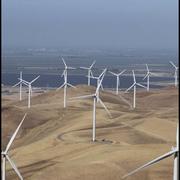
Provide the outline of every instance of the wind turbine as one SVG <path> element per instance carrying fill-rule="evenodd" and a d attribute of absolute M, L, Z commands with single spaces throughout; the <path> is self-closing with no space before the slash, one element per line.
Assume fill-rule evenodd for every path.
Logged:
<path fill-rule="evenodd" d="M 141 84 L 136 82 L 136 80 L 134 70 L 132 70 L 134 83 L 124 92 L 128 92 L 130 89 L 134 88 L 133 102 L 133 108 L 137 107 L 136 106 L 136 86 L 141 86 L 139 87 L 147 88 L 145 86 L 141 85 Z"/>
<path fill-rule="evenodd" d="M 150 72 L 147 64 L 146 65 L 147 73 L 146 74 L 143 79 L 143 80 L 147 78 L 147 91 L 149 91 L 150 85 L 150 80 L 149 80 L 151 75 L 157 75 L 154 73 Z"/>
<path fill-rule="evenodd" d="M 175 65 L 172 61 L 169 61 L 171 65 L 175 68 L 174 79 L 175 77 L 175 87 L 177 87 L 178 81 L 178 76 L 177 78 L 178 74 L 177 75 L 179 67 Z"/>
<path fill-rule="evenodd" d="M 99 85 L 100 84 L 100 88 L 103 90 L 104 90 L 102 84 L 101 79 L 103 75 L 105 76 L 104 70 L 99 76 L 93 76 L 93 74 L 91 71 L 91 76 L 92 74 L 91 78 L 96 80 L 97 82 L 97 84 L 96 89 Z M 99 100 L 99 91 L 98 89 L 97 96 L 97 103 Z M 103 78 L 104 78 L 104 77 L 103 76 Z M 101 85 L 100 83 L 101 82 Z"/>
<path fill-rule="evenodd" d="M 157 163 L 162 160 L 167 158 L 173 155 L 174 157 L 174 165 L 173 180 L 179 180 L 179 169 L 178 167 L 179 163 L 178 165 L 179 161 L 179 128 L 177 127 L 176 143 L 176 147 L 172 147 L 172 150 L 165 154 L 153 160 L 138 168 L 124 176 L 123 175 L 123 179 L 131 175 L 132 175 L 137 172 L 141 170 L 142 169 L 147 168 L 147 167 Z"/>
<path fill-rule="evenodd" d="M 88 86 L 90 86 L 90 81 L 92 73 L 92 69 L 94 65 L 96 62 L 97 61 L 93 61 L 93 62 L 90 67 L 79 67 L 82 69 L 88 70 L 88 77 L 87 75 L 88 79 Z"/>
<path fill-rule="evenodd" d="M 65 67 L 65 68 L 61 76 L 62 77 L 63 75 L 64 79 L 64 82 L 60 87 L 55 90 L 57 90 L 62 89 L 60 88 L 64 87 L 64 108 L 68 107 L 67 106 L 67 87 L 69 86 L 74 88 L 76 87 L 67 82 L 68 72 L 68 70 L 72 70 L 76 69 L 72 67 L 68 67 L 66 64 L 65 60 L 62 58 L 63 63 Z"/>
<path fill-rule="evenodd" d="M 95 79 L 97 83 L 97 86 L 95 87 L 98 87 L 98 85 L 100 82 L 100 80 L 103 74 L 103 72 L 98 76 L 94 76 L 91 70 L 91 73 L 90 78 Z M 103 87 L 101 83 L 101 86 L 100 86 L 103 91 Z"/>
<path fill-rule="evenodd" d="M 120 80 L 120 75 L 122 74 L 127 70 L 124 70 L 119 73 L 116 73 L 109 71 L 112 75 L 116 76 L 116 92 L 117 96 L 119 92 Z"/>
<path fill-rule="evenodd" d="M 13 87 L 15 87 L 19 85 L 19 90 L 20 94 L 19 98 L 20 96 L 20 102 L 22 99 L 22 83 L 23 85 L 22 80 L 19 81 L 19 82 L 12 86 Z M 22 79 L 22 72 L 21 70 L 19 79 Z"/>
<path fill-rule="evenodd" d="M 15 164 L 10 158 L 8 154 L 8 152 L 18 132 L 27 114 L 25 114 L 23 118 L 15 131 L 6 147 L 5 151 L 3 151 L 1 152 L 2 160 L 2 180 L 5 180 L 6 178 L 6 161 L 7 159 L 14 170 L 21 180 L 23 180 L 23 178 L 16 166 Z"/>
<path fill-rule="evenodd" d="M 97 88 L 96 89 L 95 93 L 90 95 L 81 96 L 73 98 L 70 99 L 84 99 L 93 98 L 93 123 L 92 138 L 93 143 L 96 139 L 96 103 L 98 102 L 97 100 L 99 99 L 99 102 L 104 109 L 105 109 L 109 116 L 111 116 L 111 114 L 103 102 L 98 96 L 99 90 L 100 87 L 102 82 L 105 75 L 105 72 L 108 70 L 106 69 L 105 68 L 102 74 L 102 76 Z"/>
<path fill-rule="evenodd" d="M 22 79 L 18 78 L 21 82 L 27 86 L 28 86 L 28 108 L 30 108 L 31 101 L 32 91 L 32 83 L 36 81 L 40 76 L 41 75 L 37 76 L 36 78 L 29 82 Z"/>

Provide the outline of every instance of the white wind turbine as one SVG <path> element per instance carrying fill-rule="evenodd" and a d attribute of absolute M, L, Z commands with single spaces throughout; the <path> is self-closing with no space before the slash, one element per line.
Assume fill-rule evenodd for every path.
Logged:
<path fill-rule="evenodd" d="M 64 71 L 63 71 L 62 75 L 64 78 L 64 82 L 60 87 L 55 90 L 57 90 L 62 89 L 60 88 L 64 87 L 64 108 L 68 107 L 67 106 L 67 87 L 69 86 L 74 88 L 76 87 L 67 82 L 68 72 L 68 70 L 72 70 L 76 69 L 72 67 L 68 67 L 66 64 L 65 60 L 62 58 L 63 63 L 65 67 Z"/>
<path fill-rule="evenodd" d="M 25 114 L 19 125 L 15 131 L 6 147 L 5 151 L 3 151 L 1 152 L 2 160 L 2 180 L 5 180 L 6 178 L 6 161 L 7 159 L 14 170 L 21 180 L 23 180 L 23 178 L 16 166 L 15 164 L 10 158 L 8 154 L 8 152 L 18 132 L 26 116 L 26 114 Z"/>
<path fill-rule="evenodd" d="M 88 86 L 90 86 L 90 81 L 92 73 L 92 69 L 94 65 L 96 62 L 97 61 L 93 61 L 93 62 L 90 67 L 79 67 L 82 69 L 88 70 L 88 77 L 87 75 L 88 79 Z"/>
<path fill-rule="evenodd" d="M 178 71 L 179 67 L 175 65 L 172 61 L 169 61 L 171 65 L 175 68 L 174 76 L 175 80 L 175 87 L 177 87 L 178 81 Z"/>
<path fill-rule="evenodd" d="M 150 72 L 147 64 L 146 65 L 147 73 L 146 74 L 143 79 L 143 80 L 147 78 L 147 91 L 149 91 L 150 85 L 150 80 L 149 80 L 151 75 L 157 75 L 154 73 Z"/>
<path fill-rule="evenodd" d="M 136 106 L 136 86 L 141 86 L 139 87 L 147 88 L 145 86 L 141 85 L 141 84 L 136 82 L 136 80 L 134 70 L 132 70 L 134 83 L 124 92 L 128 92 L 130 89 L 134 88 L 133 101 L 133 108 L 137 107 Z"/>
<path fill-rule="evenodd" d="M 103 80 L 105 73 L 107 69 L 104 69 L 103 74 L 102 72 L 102 76 L 97 88 L 96 89 L 95 93 L 94 94 L 77 97 L 73 98 L 70 99 L 82 99 L 93 98 L 93 123 L 92 138 L 93 143 L 96 139 L 96 104 L 98 99 L 99 99 L 99 103 L 100 103 L 103 108 L 104 106 L 104 108 L 109 115 L 110 117 L 111 115 L 111 114 L 101 99 L 98 97 L 99 89 Z"/>
<path fill-rule="evenodd" d="M 21 79 L 21 80 L 18 80 L 20 81 L 11 87 L 15 87 L 19 85 L 19 89 L 20 97 L 20 102 L 22 99 L 22 85 L 23 83 L 22 82 L 22 72 L 20 72 L 20 76 L 19 79 Z"/>
<path fill-rule="evenodd" d="M 32 89 L 32 83 L 36 81 L 40 76 L 37 76 L 36 78 L 29 82 L 22 79 L 18 78 L 21 82 L 27 86 L 28 86 L 28 108 L 30 108 L 31 103 Z"/>
<path fill-rule="evenodd" d="M 177 127 L 176 143 L 176 147 L 172 147 L 172 150 L 165 154 L 155 159 L 140 167 L 131 172 L 124 176 L 123 175 L 123 179 L 131 175 L 132 175 L 137 172 L 141 170 L 142 169 L 147 168 L 147 167 L 157 163 L 162 160 L 167 158 L 173 155 L 174 157 L 174 165 L 173 176 L 173 180 L 179 180 L 179 167 L 178 169 L 179 163 L 179 127 Z"/>
<path fill-rule="evenodd" d="M 127 70 L 124 70 L 119 73 L 116 73 L 109 71 L 112 75 L 116 76 L 116 92 L 117 96 L 119 92 L 120 80 L 120 75 L 122 74 Z"/>
<path fill-rule="evenodd" d="M 94 76 L 91 70 L 91 73 L 90 78 L 95 79 L 97 83 L 97 86 L 95 87 L 98 87 L 98 85 L 100 82 L 101 76 L 103 75 L 103 71 L 99 76 Z M 100 86 L 103 91 L 103 87 L 101 83 L 101 86 Z"/>
<path fill-rule="evenodd" d="M 104 90 L 103 87 L 101 80 L 101 78 L 103 75 L 103 73 L 105 77 L 105 75 L 104 71 L 98 76 L 93 76 L 92 71 L 91 74 L 92 75 L 91 78 L 96 80 L 97 84 L 96 88 L 97 87 L 99 86 L 99 83 L 100 85 L 100 87 L 103 91 Z M 97 96 L 97 103 L 99 100 L 99 91 L 98 89 Z M 101 85 L 100 83 L 101 82 Z"/>

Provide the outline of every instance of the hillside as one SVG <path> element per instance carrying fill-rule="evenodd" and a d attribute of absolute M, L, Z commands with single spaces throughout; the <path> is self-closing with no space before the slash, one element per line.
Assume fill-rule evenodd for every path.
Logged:
<path fill-rule="evenodd" d="M 149 93 L 141 90 L 137 90 L 137 109 L 133 110 L 129 105 L 132 101 L 132 93 L 121 93 L 120 97 L 109 91 L 101 91 L 100 96 L 103 101 L 111 112 L 112 117 L 109 117 L 105 110 L 99 104 L 97 107 L 97 126 L 96 133 L 97 141 L 93 143 L 91 140 L 92 134 L 92 99 L 80 100 L 70 100 L 71 97 L 90 94 L 94 93 L 95 88 L 83 85 L 79 85 L 75 89 L 71 88 L 68 89 L 68 109 L 63 109 L 63 90 L 56 91 L 54 90 L 40 94 L 33 93 L 32 102 L 32 107 L 27 110 L 27 99 L 26 95 L 21 103 L 15 98 L 9 99 L 2 97 L 2 147 L 5 147 L 9 138 L 12 134 L 25 113 L 27 111 L 27 116 L 17 137 L 9 153 L 23 176 L 25 180 L 115 180 L 119 180 L 124 175 L 135 168 L 168 151 L 175 145 L 176 130 L 178 115 L 178 93 L 177 89 L 170 87 L 159 90 L 154 90 Z M 150 180 L 154 179 L 159 180 L 167 180 L 172 179 L 172 173 L 173 161 L 171 157 L 156 165 L 142 171 L 126 179 L 129 180 Z M 7 180 L 17 180 L 18 178 L 7 162 Z"/>

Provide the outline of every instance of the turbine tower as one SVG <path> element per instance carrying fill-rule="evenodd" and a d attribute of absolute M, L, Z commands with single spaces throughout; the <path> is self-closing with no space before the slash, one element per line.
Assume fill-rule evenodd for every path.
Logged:
<path fill-rule="evenodd" d="M 178 81 L 178 71 L 179 67 L 175 65 L 172 61 L 169 61 L 171 65 L 175 68 L 174 76 L 175 82 L 175 87 L 177 87 Z"/>
<path fill-rule="evenodd" d="M 18 132 L 26 116 L 26 113 L 23 118 L 15 131 L 6 147 L 5 151 L 3 151 L 1 152 L 2 160 L 2 180 L 5 180 L 6 178 L 6 161 L 7 159 L 14 170 L 21 180 L 23 180 L 23 178 L 16 166 L 15 164 L 10 158 L 8 154 L 8 152 Z"/>
<path fill-rule="evenodd" d="M 22 98 L 22 83 L 23 85 L 22 80 L 19 81 L 19 82 L 12 86 L 13 87 L 15 87 L 19 85 L 19 94 L 20 96 L 19 97 L 21 102 Z M 19 79 L 23 79 L 22 78 L 22 72 L 21 70 Z"/>
<path fill-rule="evenodd" d="M 36 78 L 29 82 L 22 79 L 18 78 L 21 82 L 27 86 L 28 86 L 28 108 L 30 108 L 31 104 L 32 88 L 32 83 L 36 81 L 40 76 L 41 75 L 37 76 Z"/>
<path fill-rule="evenodd" d="M 104 69 L 104 72 L 103 70 L 102 76 L 97 88 L 96 89 L 95 93 L 90 95 L 81 96 L 73 98 L 70 99 L 87 99 L 92 98 L 93 100 L 93 120 L 92 127 L 93 125 L 92 132 L 92 140 L 93 142 L 96 141 L 96 103 L 98 102 L 97 100 L 99 99 L 99 102 L 101 105 L 106 111 L 109 115 L 110 117 L 111 115 L 111 114 L 103 102 L 98 96 L 100 87 L 104 77 L 107 70 L 108 69 Z"/>
<path fill-rule="evenodd" d="M 92 69 L 94 65 L 96 62 L 97 61 L 93 61 L 93 62 L 90 67 L 80 67 L 81 69 L 88 70 L 88 77 L 87 75 L 88 79 L 88 86 L 90 86 L 90 81 L 92 73 Z"/>
<path fill-rule="evenodd" d="M 179 180 L 179 170 L 178 166 L 179 160 L 179 127 L 177 126 L 176 142 L 176 147 L 173 147 L 172 150 L 165 154 L 151 161 L 140 167 L 136 169 L 124 176 L 123 175 L 123 179 L 129 176 L 134 174 L 135 173 L 141 170 L 142 169 L 147 168 L 147 167 L 157 163 L 162 160 L 167 158 L 173 155 L 174 157 L 174 167 L 173 176 L 173 180 Z"/>
<path fill-rule="evenodd" d="M 145 86 L 141 85 L 141 84 L 136 82 L 136 80 L 134 70 L 132 70 L 134 83 L 124 92 L 128 92 L 130 89 L 134 88 L 133 101 L 133 108 L 137 107 L 136 106 L 136 86 L 141 86 L 139 87 L 147 88 Z"/>
<path fill-rule="evenodd" d="M 62 107 L 66 108 L 67 106 L 67 87 L 69 86 L 75 88 L 75 86 L 74 86 L 69 83 L 68 83 L 67 79 L 68 75 L 68 70 L 72 70 L 76 69 L 72 67 L 68 67 L 66 64 L 65 60 L 62 58 L 63 63 L 65 67 L 65 68 L 61 76 L 62 77 L 63 75 L 64 79 L 64 83 L 58 88 L 55 90 L 58 90 L 64 87 L 64 106 Z"/>
<path fill-rule="evenodd" d="M 124 70 L 119 73 L 116 73 L 109 71 L 112 75 L 116 76 L 116 92 L 117 96 L 119 93 L 120 79 L 120 75 L 121 75 L 127 70 Z"/>

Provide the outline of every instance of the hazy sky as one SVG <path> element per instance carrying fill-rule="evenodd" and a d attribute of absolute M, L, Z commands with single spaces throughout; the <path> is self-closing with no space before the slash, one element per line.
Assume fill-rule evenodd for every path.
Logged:
<path fill-rule="evenodd" d="M 2 0 L 3 10 L 2 16 L 3 24 L 2 31 L 3 45 L 8 46 L 45 47 L 59 47 L 63 46 L 76 47 L 109 47 L 132 48 L 177 48 L 178 30 L 177 18 L 178 14 L 178 0 Z"/>

